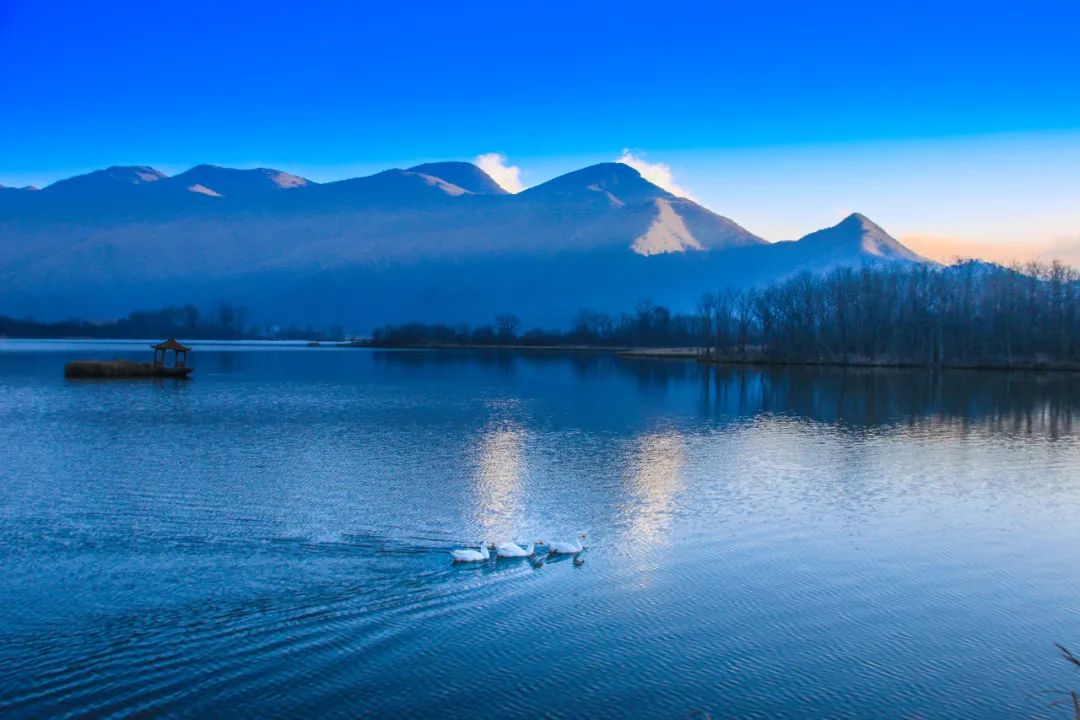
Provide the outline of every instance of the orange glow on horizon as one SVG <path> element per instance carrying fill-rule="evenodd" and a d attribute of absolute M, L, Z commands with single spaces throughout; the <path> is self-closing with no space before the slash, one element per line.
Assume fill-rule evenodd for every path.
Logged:
<path fill-rule="evenodd" d="M 1054 243 L 1050 242 L 1008 242 L 980 241 L 948 237 L 927 235 L 904 235 L 899 238 L 903 244 L 924 256 L 946 264 L 954 262 L 959 259 L 979 259 L 1006 265 L 1036 261 L 1050 261 L 1056 259 L 1071 265 L 1080 267 L 1080 241 Z"/>

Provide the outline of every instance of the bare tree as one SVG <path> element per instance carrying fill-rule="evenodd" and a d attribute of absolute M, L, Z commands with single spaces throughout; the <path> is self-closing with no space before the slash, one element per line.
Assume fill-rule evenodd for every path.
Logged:
<path fill-rule="evenodd" d="M 510 314 L 500 314 L 495 319 L 495 333 L 497 341 L 501 344 L 511 344 L 517 339 L 517 335 L 521 324 L 519 319 L 516 315 Z"/>

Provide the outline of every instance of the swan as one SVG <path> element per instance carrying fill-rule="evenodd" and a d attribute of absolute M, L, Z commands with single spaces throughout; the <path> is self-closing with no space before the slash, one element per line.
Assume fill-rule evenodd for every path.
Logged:
<path fill-rule="evenodd" d="M 582 532 L 577 535 L 577 540 L 573 543 L 562 541 L 554 541 L 548 544 L 548 552 L 551 554 L 576 554 L 582 552 L 584 548 L 582 541 L 587 537 L 586 533 Z"/>
<path fill-rule="evenodd" d="M 488 549 L 488 542 L 484 541 L 480 546 L 479 550 L 469 549 L 458 549 L 451 552 L 454 563 L 463 563 L 480 562 L 488 560 L 490 556 Z"/>
<path fill-rule="evenodd" d="M 542 544 L 542 541 L 530 542 L 526 548 L 522 548 L 514 542 L 507 542 L 499 544 L 496 548 L 497 558 L 513 558 L 530 557 L 535 553 L 535 544 Z"/>

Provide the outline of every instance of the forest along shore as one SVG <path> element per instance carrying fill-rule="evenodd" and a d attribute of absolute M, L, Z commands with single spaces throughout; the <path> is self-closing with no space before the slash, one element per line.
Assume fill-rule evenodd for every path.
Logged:
<path fill-rule="evenodd" d="M 494 323 L 477 326 L 415 323 L 379 327 L 370 339 L 371 346 L 493 346 L 606 348 L 616 352 L 668 357 L 691 356 L 714 362 L 765 364 L 995 369 L 1080 370 L 1080 272 L 1059 263 L 1005 267 L 970 260 L 946 267 L 919 265 L 907 267 L 841 267 L 822 275 L 806 273 L 767 287 L 725 291 L 701 295 L 694 313 L 678 313 L 645 300 L 634 311 L 614 314 L 582 309 L 565 330 L 532 329 L 522 332 L 519 320 L 509 313 L 495 317 Z"/>
<path fill-rule="evenodd" d="M 1058 372 L 1080 372 L 1080 363 L 1056 363 L 1049 361 L 1010 364 L 986 362 L 929 364 L 885 359 L 870 360 L 865 358 L 833 359 L 788 359 L 770 358 L 761 354 L 719 356 L 704 348 L 686 347 L 623 347 L 572 345 L 485 344 L 453 343 L 376 343 L 364 342 L 339 343 L 337 347 L 347 347 L 394 350 L 458 351 L 463 350 L 485 350 L 528 353 L 532 352 L 549 353 L 584 353 L 609 354 L 631 358 L 693 361 L 710 365 L 724 365 L 808 367 L 838 367 L 894 369 L 961 370 Z"/>

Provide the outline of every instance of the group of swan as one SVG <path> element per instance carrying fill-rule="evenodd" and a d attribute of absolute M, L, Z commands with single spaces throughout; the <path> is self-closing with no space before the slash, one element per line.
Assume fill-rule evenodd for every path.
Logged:
<path fill-rule="evenodd" d="M 491 557 L 490 550 L 494 549 L 497 558 L 518 558 L 531 557 L 535 555 L 537 546 L 546 547 L 548 555 L 572 555 L 584 551 L 583 540 L 588 536 L 583 532 L 578 534 L 576 542 L 556 541 L 545 543 L 542 539 L 531 542 L 524 548 L 513 542 L 506 542 L 497 544 L 484 541 L 478 549 L 458 549 L 451 552 L 455 563 L 467 563 L 488 561 Z"/>

